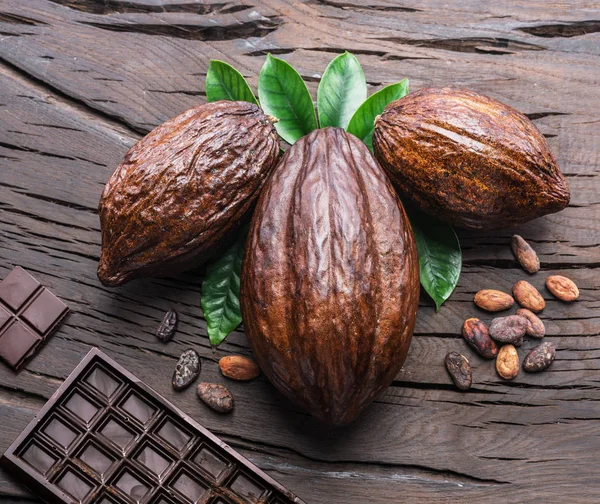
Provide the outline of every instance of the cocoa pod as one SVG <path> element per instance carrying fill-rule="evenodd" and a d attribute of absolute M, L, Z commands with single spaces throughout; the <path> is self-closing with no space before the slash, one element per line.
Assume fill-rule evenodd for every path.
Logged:
<path fill-rule="evenodd" d="M 497 341 L 504 343 L 509 343 L 520 347 L 523 341 L 523 337 L 526 333 L 528 326 L 528 320 L 524 317 L 517 315 L 509 315 L 511 316 L 501 317 L 493 319 L 490 325 L 489 332 L 490 336 Z"/>
<path fill-rule="evenodd" d="M 445 358 L 445 363 L 447 370 L 456 386 L 463 391 L 467 390 L 471 387 L 472 381 L 472 372 L 470 364 L 466 357 L 456 352 L 449 352 Z"/>
<path fill-rule="evenodd" d="M 575 301 L 579 296 L 579 290 L 574 282 L 566 277 L 559 275 L 551 275 L 546 280 L 546 287 L 554 296 L 560 300 L 567 302 Z"/>
<path fill-rule="evenodd" d="M 495 312 L 505 310 L 511 308 L 514 303 L 513 297 L 501 291 L 490 289 L 485 289 L 477 292 L 474 297 L 475 304 L 480 308 L 490 312 Z"/>
<path fill-rule="evenodd" d="M 535 313 L 539 313 L 544 309 L 546 304 L 544 299 L 538 290 L 530 283 L 524 280 L 519 280 L 513 287 L 513 295 L 517 302 L 523 307 Z"/>
<path fill-rule="evenodd" d="M 226 244 L 252 209 L 264 182 L 276 164 L 279 154 L 279 141 L 274 127 L 258 106 L 244 102 L 219 101 L 198 106 L 184 112 L 153 130 L 130 149 L 105 186 L 99 205 L 102 245 L 98 276 L 104 285 L 115 286 L 140 276 L 169 275 L 200 264 Z"/>
<path fill-rule="evenodd" d="M 555 358 L 555 345 L 551 342 L 545 342 L 530 351 L 523 361 L 523 369 L 528 372 L 538 372 L 546 369 L 551 365 Z"/>
<path fill-rule="evenodd" d="M 566 207 L 570 199 L 569 189 L 545 138 L 528 118 L 514 109 L 496 100 L 466 89 L 435 88 L 419 90 L 389 104 L 375 122 L 373 141 L 375 155 L 392 180 L 404 201 L 410 202 L 422 210 L 455 226 L 476 229 L 500 228 L 522 223 L 543 215 L 559 211 Z"/>
<path fill-rule="evenodd" d="M 196 351 L 192 349 L 188 349 L 182 353 L 176 365 L 175 371 L 173 376 L 172 383 L 174 390 L 179 391 L 183 390 L 193 383 L 196 380 L 200 373 L 201 365 L 200 357 Z"/>
<path fill-rule="evenodd" d="M 221 413 L 227 413 L 233 409 L 233 397 L 230 391 L 222 385 L 214 383 L 202 382 L 197 385 L 197 395 L 205 404 L 215 411 Z"/>
<path fill-rule="evenodd" d="M 545 336 L 545 327 L 542 321 L 534 313 L 527 309 L 523 308 L 517 310 L 516 314 L 525 318 L 528 320 L 527 334 L 534 338 L 540 339 Z"/>
<path fill-rule="evenodd" d="M 220 369 L 223 375 L 231 379 L 242 381 L 249 381 L 259 376 L 261 371 L 257 363 L 252 359 L 248 357 L 237 355 L 233 355 L 231 356 L 226 356 L 220 359 L 219 364 Z"/>
<path fill-rule="evenodd" d="M 169 310 L 164 316 L 156 331 L 156 337 L 164 343 L 169 342 L 173 337 L 176 332 L 178 323 L 178 313 L 174 310 Z"/>
<path fill-rule="evenodd" d="M 392 382 L 405 360 L 414 328 L 420 288 L 415 241 L 405 212 L 387 177 L 362 141 L 338 128 L 325 128 L 311 132 L 288 149 L 261 194 L 252 221 L 242 272 L 241 302 L 244 325 L 256 359 L 265 375 L 283 394 L 325 423 L 339 424 L 349 423 Z"/>
<path fill-rule="evenodd" d="M 511 240 L 511 248 L 518 262 L 525 271 L 531 274 L 536 273 L 540 268 L 540 261 L 535 251 L 520 235 L 514 235 Z"/>
<path fill-rule="evenodd" d="M 512 345 L 508 344 L 500 348 L 496 361 L 496 368 L 497 372 L 503 379 L 510 380 L 516 377 L 519 371 L 519 357 L 516 348 Z"/>
<path fill-rule="evenodd" d="M 487 326 L 479 318 L 471 318 L 464 321 L 462 328 L 462 335 L 470 346 L 481 356 L 485 358 L 492 359 L 496 357 L 498 352 L 498 347 L 495 342 L 491 339 Z"/>

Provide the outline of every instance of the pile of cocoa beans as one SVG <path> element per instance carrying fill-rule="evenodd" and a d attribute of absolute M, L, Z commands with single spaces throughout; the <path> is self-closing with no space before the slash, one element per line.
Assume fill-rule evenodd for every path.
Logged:
<path fill-rule="evenodd" d="M 462 336 L 471 348 L 484 359 L 495 359 L 497 374 L 505 380 L 512 380 L 518 375 L 520 368 L 520 360 L 517 348 L 521 346 L 526 336 L 540 340 L 546 336 L 544 322 L 536 315 L 544 310 L 546 304 L 542 295 L 532 284 L 525 280 L 519 280 L 513 287 L 512 295 L 498 290 L 489 289 L 481 290 L 474 295 L 474 303 L 481 309 L 491 313 L 500 312 L 512 308 L 516 301 L 520 307 L 514 315 L 503 316 L 492 319 L 489 326 L 478 318 L 470 318 L 464 321 L 462 328 Z M 473 382 L 471 365 L 466 357 L 456 352 L 449 352 L 445 359 L 446 368 L 455 384 L 460 390 L 468 390 Z M 545 341 L 528 352 L 523 359 L 522 366 L 526 372 L 539 372 L 548 368 L 555 359 L 556 351 L 553 342 Z M 511 242 L 511 248 L 518 262 L 525 271 L 533 275 L 540 270 L 540 262 L 534 249 L 519 235 L 513 235 Z M 558 299 L 564 302 L 574 302 L 579 296 L 579 290 L 573 281 L 561 275 L 547 276 L 545 283 L 547 290 Z"/>

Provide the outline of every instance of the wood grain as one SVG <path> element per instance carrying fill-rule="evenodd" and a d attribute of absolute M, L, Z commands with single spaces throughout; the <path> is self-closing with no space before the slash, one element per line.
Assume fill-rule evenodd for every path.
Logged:
<path fill-rule="evenodd" d="M 0 278 L 17 263 L 28 269 L 69 304 L 74 314 L 19 375 L 0 366 L 0 451 L 7 447 L 92 345 L 98 346 L 310 503 L 464 502 L 543 502 L 599 502 L 600 487 L 594 471 L 600 461 L 600 149 L 597 139 L 600 133 L 600 10 L 596 2 L 456 2 L 371 0 L 248 1 L 32 0 L 0 0 Z M 432 85 L 465 86 L 497 98 L 528 114 L 547 138 L 571 187 L 572 201 L 566 211 L 527 223 L 517 230 L 537 250 L 543 269 L 532 277 L 520 270 L 508 246 L 515 228 L 493 233 L 460 232 L 465 267 L 457 290 L 437 315 L 423 293 L 414 340 L 406 364 L 388 391 L 356 422 L 343 429 L 324 428 L 278 395 L 263 377 L 249 383 L 227 382 L 237 401 L 232 416 L 219 417 L 199 403 L 192 389 L 175 395 L 169 383 L 178 354 L 192 345 L 203 358 L 202 380 L 225 382 L 217 367 L 218 358 L 233 353 L 251 354 L 243 329 L 237 331 L 213 354 L 199 305 L 201 270 L 170 278 L 137 281 L 116 290 L 102 287 L 95 275 L 100 246 L 97 204 L 103 186 L 124 153 L 141 135 L 166 119 L 204 100 L 203 81 L 210 58 L 224 59 L 243 71 L 253 87 L 267 51 L 281 56 L 299 69 L 314 96 L 319 77 L 329 60 L 346 49 L 355 53 L 364 67 L 370 90 L 408 76 L 413 90 Z M 497 377 L 493 364 L 476 356 L 459 337 L 465 317 L 492 318 L 472 305 L 473 294 L 482 287 L 509 290 L 523 277 L 540 289 L 548 304 L 541 316 L 557 349 L 557 360 L 547 372 L 536 375 L 520 373 L 512 383 Z M 474 388 L 468 393 L 457 392 L 443 368 L 443 356 L 452 349 L 464 353 L 474 366 Z M 581 299 L 569 306 L 554 299 L 544 288 L 545 277 L 555 272 L 571 277 L 580 287 Z M 154 337 L 154 328 L 168 308 L 177 308 L 181 320 L 176 338 L 165 346 Z M 7 473 L 0 471 L 1 502 L 35 502 L 32 496 Z"/>

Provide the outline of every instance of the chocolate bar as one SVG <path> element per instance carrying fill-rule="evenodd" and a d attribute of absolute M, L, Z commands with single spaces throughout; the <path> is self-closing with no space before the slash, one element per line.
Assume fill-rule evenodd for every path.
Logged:
<path fill-rule="evenodd" d="M 31 490 L 48 503 L 109 504 L 304 504 L 301 500 L 99 350 L 92 349 L 2 457 L 2 464 L 24 482 Z"/>
<path fill-rule="evenodd" d="M 36 353 L 41 345 L 51 334 L 68 313 L 69 309 L 63 302 L 22 268 L 17 265 L 0 284 L 0 357 L 10 366 L 14 369 L 19 369 L 27 359 Z"/>

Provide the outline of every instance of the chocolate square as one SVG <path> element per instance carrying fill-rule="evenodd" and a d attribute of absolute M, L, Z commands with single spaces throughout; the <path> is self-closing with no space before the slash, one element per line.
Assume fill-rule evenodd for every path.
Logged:
<path fill-rule="evenodd" d="M 40 286 L 39 282 L 22 268 L 17 265 L 0 284 L 0 299 L 5 302 L 8 306 L 14 310 L 18 310 L 32 295 Z"/>
<path fill-rule="evenodd" d="M 21 363 L 34 349 L 40 342 L 41 338 L 35 334 L 19 321 L 14 321 L 3 333 L 0 337 L 0 357 L 12 367 L 17 368 Z"/>
<path fill-rule="evenodd" d="M 67 314 L 69 310 L 67 306 L 21 267 L 16 266 L 0 284 L 0 357 L 13 368 L 17 369 L 25 362 L 26 358 L 34 354 L 42 342 L 50 336 L 53 331 Z"/>

